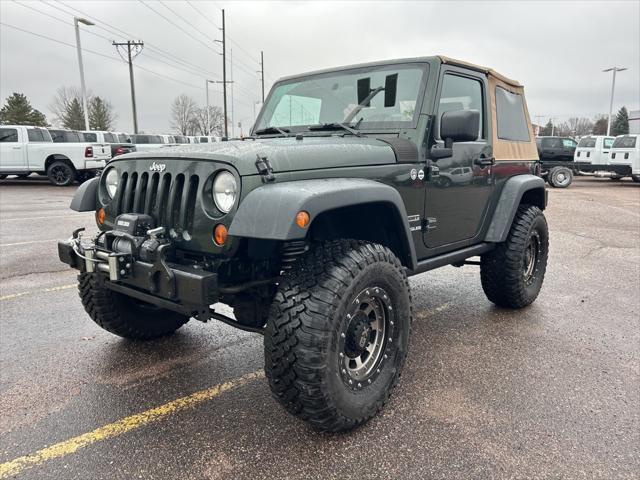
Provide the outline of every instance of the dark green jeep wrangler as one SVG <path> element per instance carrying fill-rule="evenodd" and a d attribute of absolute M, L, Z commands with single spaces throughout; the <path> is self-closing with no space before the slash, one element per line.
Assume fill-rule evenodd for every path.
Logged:
<path fill-rule="evenodd" d="M 538 157 L 522 86 L 486 68 L 442 57 L 425 57 L 344 67 L 281 79 L 273 87 L 248 139 L 118 156 L 99 177 L 80 186 L 70 208 L 79 211 L 95 210 L 100 234 L 90 239 L 75 232 L 70 240 L 59 243 L 59 259 L 78 270 L 81 302 L 93 320 L 104 329 L 128 339 L 148 339 L 172 333 L 192 318 L 202 321 L 215 320 L 264 336 L 266 377 L 276 398 L 290 411 L 320 430 L 339 431 L 359 426 L 382 408 L 400 375 L 407 353 L 413 315 L 408 277 L 446 265 L 479 265 L 483 289 L 491 302 L 507 308 L 523 308 L 535 300 L 543 283 L 548 253 L 548 229 L 543 215 L 547 198 L 537 163 Z M 235 319 L 215 311 L 212 306 L 218 302 L 233 306 Z M 467 260 L 480 255 L 480 262 Z"/>

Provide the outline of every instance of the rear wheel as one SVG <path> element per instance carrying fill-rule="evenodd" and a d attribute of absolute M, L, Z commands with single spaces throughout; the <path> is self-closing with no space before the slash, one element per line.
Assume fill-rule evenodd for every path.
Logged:
<path fill-rule="evenodd" d="M 70 164 L 62 160 L 58 160 L 50 164 L 47 170 L 47 177 L 49 178 L 50 182 L 57 186 L 68 186 L 75 180 L 76 174 Z"/>
<path fill-rule="evenodd" d="M 114 334 L 124 338 L 138 340 L 147 340 L 173 333 L 188 321 L 189 317 L 145 303 L 106 288 L 103 284 L 104 280 L 96 274 L 83 273 L 78 276 L 80 297 L 85 310 L 100 327 Z"/>
<path fill-rule="evenodd" d="M 265 370 L 274 396 L 291 413 L 309 422 L 317 431 L 343 431 L 357 427 L 372 417 L 383 407 L 399 378 L 407 354 L 412 314 L 409 284 L 403 266 L 390 250 L 380 245 L 354 241 L 342 240 L 318 245 L 302 257 L 285 276 L 279 287 L 272 305 L 265 333 Z"/>
<path fill-rule="evenodd" d="M 8 175 L 5 174 L 1 174 L 0 176 L 0 180 L 6 179 Z"/>
<path fill-rule="evenodd" d="M 542 286 L 546 269 L 548 254 L 548 230 L 547 223 L 542 211 L 537 207 L 529 205 L 521 205 L 518 209 L 506 241 L 500 244 L 493 250 L 482 256 L 480 270 L 482 287 L 488 299 L 497 305 L 512 308 L 522 308 L 532 303 L 537 297 Z"/>
<path fill-rule="evenodd" d="M 634 182 L 639 183 L 640 183 L 640 175 L 632 175 L 632 177 L 631 177 Z"/>
<path fill-rule="evenodd" d="M 549 184 L 556 188 L 565 188 L 572 184 L 573 177 L 573 172 L 569 168 L 565 167 L 554 167 L 549 173 Z"/>

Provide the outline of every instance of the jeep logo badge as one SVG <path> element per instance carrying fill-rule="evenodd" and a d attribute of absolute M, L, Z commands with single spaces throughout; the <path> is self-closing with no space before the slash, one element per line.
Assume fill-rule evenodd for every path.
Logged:
<path fill-rule="evenodd" d="M 153 162 L 148 170 L 162 173 L 166 168 L 166 164 L 159 163 Z"/>

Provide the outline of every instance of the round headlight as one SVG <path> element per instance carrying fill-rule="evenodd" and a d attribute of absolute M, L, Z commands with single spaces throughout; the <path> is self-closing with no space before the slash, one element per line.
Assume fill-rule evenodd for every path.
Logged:
<path fill-rule="evenodd" d="M 115 168 L 111 168 L 107 173 L 105 177 L 105 184 L 107 192 L 110 198 L 113 198 L 116 192 L 119 182 L 119 177 L 117 172 Z"/>
<path fill-rule="evenodd" d="M 213 198 L 216 206 L 222 213 L 228 213 L 235 203 L 237 194 L 237 183 L 235 178 L 229 171 L 222 171 L 215 177 L 213 185 Z"/>

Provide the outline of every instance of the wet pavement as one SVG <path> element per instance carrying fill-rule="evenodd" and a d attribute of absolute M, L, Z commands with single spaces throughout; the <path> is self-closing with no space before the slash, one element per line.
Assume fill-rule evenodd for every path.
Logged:
<path fill-rule="evenodd" d="M 0 478 L 71 479 L 365 478 L 637 478 L 640 464 L 640 184 L 579 177 L 569 189 L 549 191 L 550 259 L 544 287 L 536 303 L 521 311 L 500 310 L 487 301 L 481 289 L 477 267 L 446 267 L 411 279 L 416 314 L 408 361 L 401 380 L 383 413 L 358 430 L 347 434 L 319 434 L 286 413 L 272 398 L 261 371 L 263 364 L 262 338 L 215 322 L 204 324 L 193 320 L 171 337 L 145 343 L 128 342 L 99 329 L 85 313 L 75 292 L 75 273 L 57 260 L 55 239 L 65 238 L 78 226 L 96 229 L 92 213 L 78 214 L 67 209 L 75 188 L 57 188 L 40 181 L 0 181 Z"/>

